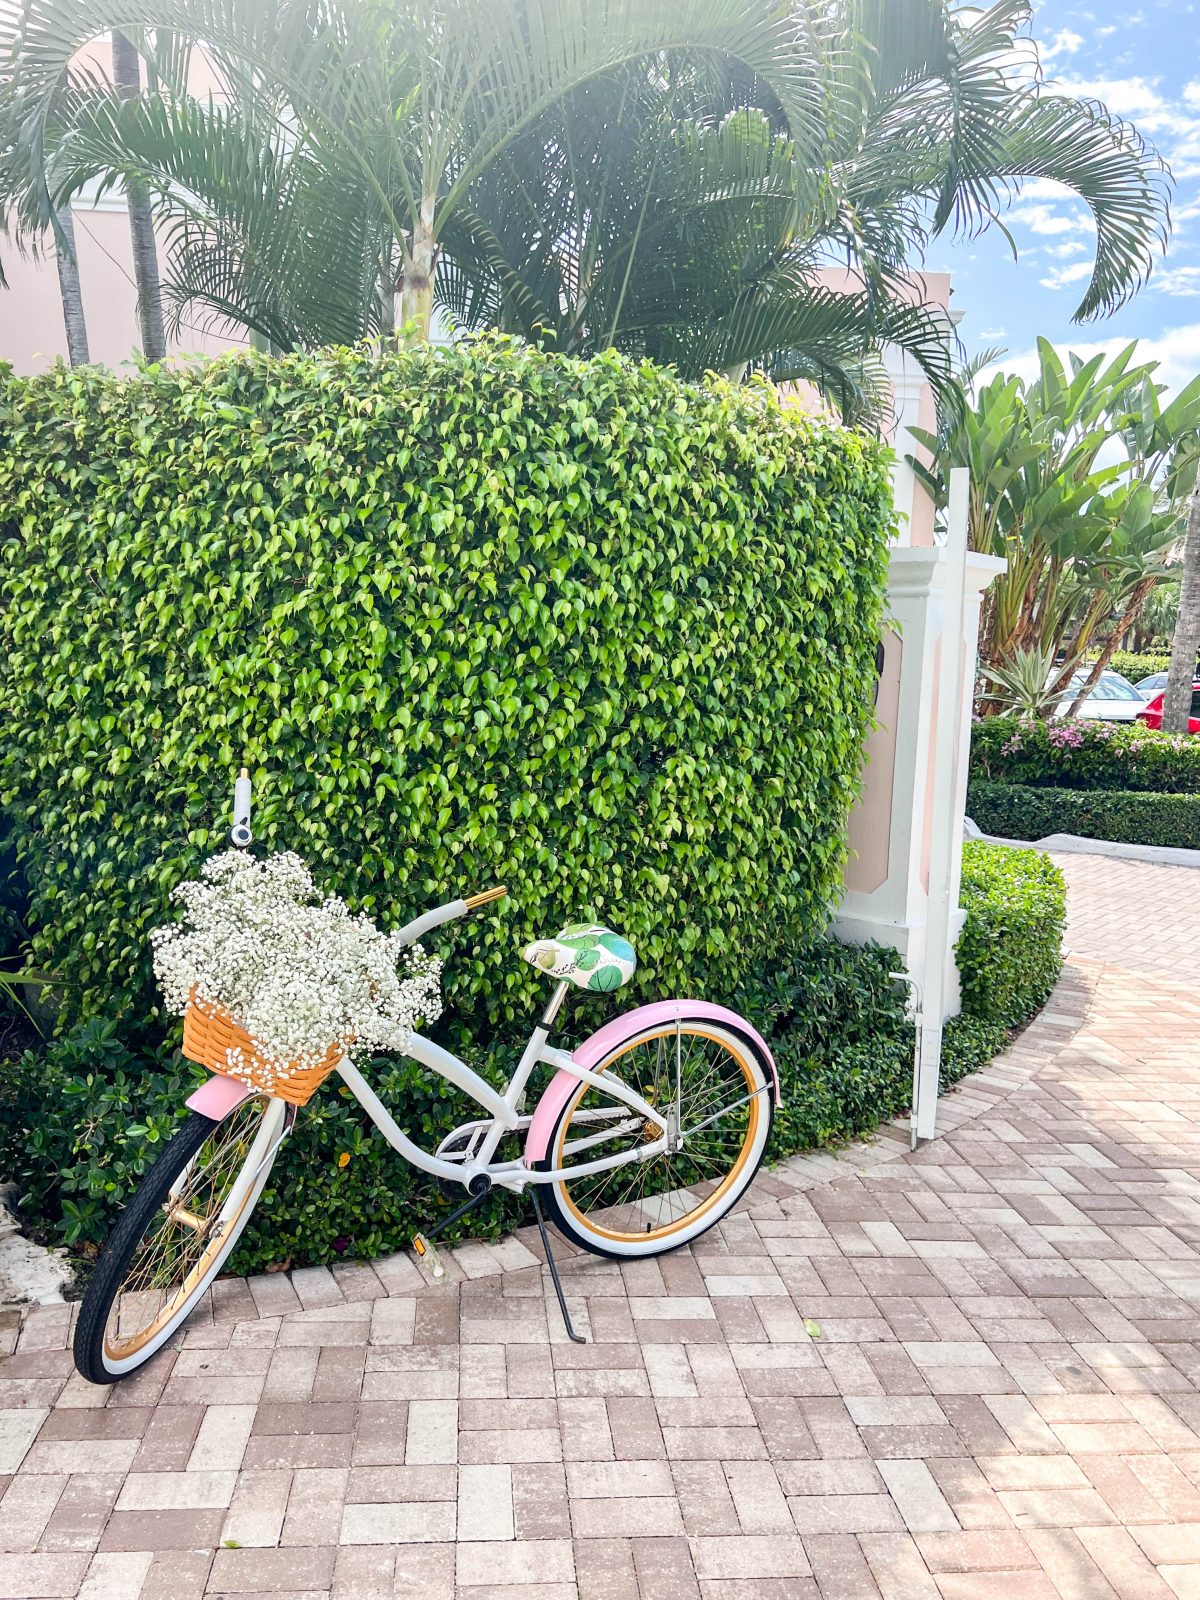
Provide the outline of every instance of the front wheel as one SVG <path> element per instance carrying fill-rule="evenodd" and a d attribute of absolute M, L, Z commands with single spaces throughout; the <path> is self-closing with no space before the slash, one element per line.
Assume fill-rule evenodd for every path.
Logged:
<path fill-rule="evenodd" d="M 569 1175 L 541 1186 L 548 1210 L 562 1233 L 595 1254 L 620 1259 L 653 1257 L 692 1241 L 722 1218 L 746 1190 L 763 1160 L 773 1117 L 772 1081 L 757 1051 L 744 1037 L 709 1020 L 682 1020 L 650 1027 L 620 1044 L 593 1069 L 599 1074 L 609 1070 L 665 1115 L 669 1129 L 668 1148 L 644 1160 L 638 1152 L 661 1137 L 657 1126 L 592 1086 L 582 1082 L 564 1108 L 549 1139 L 543 1170 L 566 1168 Z M 570 1177 L 570 1169 L 616 1155 L 629 1157 L 625 1163 L 601 1172 Z"/>
<path fill-rule="evenodd" d="M 268 1175 L 283 1133 L 286 1108 L 281 1100 L 258 1096 L 244 1101 L 219 1122 L 191 1111 L 144 1177 L 109 1238 L 88 1285 L 76 1329 L 73 1352 L 78 1371 L 91 1382 L 108 1385 L 140 1368 L 181 1326 L 222 1267 L 247 1222 Z"/>

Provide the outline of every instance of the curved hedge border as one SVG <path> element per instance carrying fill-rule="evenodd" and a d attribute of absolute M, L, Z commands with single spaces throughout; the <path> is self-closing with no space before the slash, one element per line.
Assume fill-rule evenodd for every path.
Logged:
<path fill-rule="evenodd" d="M 318 874 L 388 925 L 459 892 L 506 880 L 514 896 L 504 916 L 477 919 L 448 973 L 449 1005 L 483 1007 L 497 1023 L 537 1004 L 539 980 L 514 954 L 519 942 L 586 915 L 613 921 L 640 952 L 632 995 L 727 994 L 769 949 L 817 933 L 837 887 L 868 717 L 891 512 L 886 454 L 876 443 L 783 407 L 765 387 L 696 386 L 609 353 L 581 363 L 490 338 L 439 351 L 249 355 L 125 378 L 87 367 L 0 381 L 0 789 L 31 891 L 35 958 L 68 982 L 72 1016 L 153 1014 L 147 932 L 165 916 L 169 890 L 222 841 L 233 769 L 246 760 L 258 781 L 257 835 L 268 848 L 297 847 Z"/>
<path fill-rule="evenodd" d="M 968 914 L 956 951 L 960 969 L 964 1013 L 1006 1029 L 1023 1025 L 1047 999 L 1061 971 L 1061 949 L 1066 913 L 1066 886 L 1059 868 L 1043 853 L 967 841 L 963 847 L 962 902 Z"/>
<path fill-rule="evenodd" d="M 994 716 L 977 722 L 972 731 L 971 780 L 1065 789 L 1135 791 L 1187 794 L 1200 793 L 1200 740 L 1194 736 L 1162 733 L 1139 724 L 1120 726 L 1098 722 L 1046 722 Z"/>
<path fill-rule="evenodd" d="M 1200 795 L 1051 788 L 973 779 L 969 785 L 967 809 L 974 822 L 986 833 L 1005 838 L 1035 840 L 1060 832 L 1090 838 L 1177 848 L 1200 849 Z"/>

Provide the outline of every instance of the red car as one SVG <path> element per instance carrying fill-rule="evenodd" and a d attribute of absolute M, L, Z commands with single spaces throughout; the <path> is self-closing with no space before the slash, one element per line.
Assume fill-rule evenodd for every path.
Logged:
<path fill-rule="evenodd" d="M 1138 714 L 1137 720 L 1154 729 L 1161 729 L 1163 704 L 1165 693 L 1165 689 L 1149 700 L 1144 710 Z M 1189 733 L 1200 733 L 1200 678 L 1193 683 L 1188 726 Z"/>

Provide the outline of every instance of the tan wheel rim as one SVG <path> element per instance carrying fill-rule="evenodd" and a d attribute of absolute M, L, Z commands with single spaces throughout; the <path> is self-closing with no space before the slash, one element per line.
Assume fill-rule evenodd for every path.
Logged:
<path fill-rule="evenodd" d="M 671 1024 L 632 1041 L 605 1063 L 604 1071 L 650 1046 L 659 1060 L 664 1040 L 673 1059 L 677 1036 L 682 1053 L 692 1049 L 690 1064 L 695 1069 L 697 1043 L 703 1040 L 708 1070 L 692 1080 L 701 1097 L 694 1104 L 693 1125 L 712 1117 L 713 1128 L 729 1117 L 724 1139 L 729 1159 L 710 1155 L 696 1142 L 703 1134 L 695 1135 L 689 1148 L 688 1094 L 684 1091 L 681 1123 L 684 1136 L 683 1148 L 674 1158 L 663 1155 L 607 1173 L 576 1180 L 561 1179 L 555 1186 L 566 1210 L 585 1231 L 612 1242 L 644 1243 L 665 1240 L 684 1231 L 718 1207 L 741 1177 L 756 1147 L 763 1110 L 761 1100 L 770 1087 L 757 1081 L 750 1059 L 727 1036 L 694 1025 L 680 1030 Z M 588 1096 L 600 1093 L 583 1083 L 560 1121 L 552 1165 L 561 1167 L 572 1158 L 564 1155 L 573 1119 Z M 666 1219 L 633 1229 L 613 1226 L 613 1213 L 644 1211 L 647 1201 Z M 660 1080 L 649 1086 L 622 1073 L 622 1080 L 654 1105 L 664 1086 Z M 659 1138 L 658 1128 L 642 1119 L 639 1128 L 627 1135 L 627 1147 Z M 674 1215 L 673 1195 L 689 1195 L 695 1203 Z M 665 1161 L 664 1188 L 655 1188 L 651 1173 Z M 695 1175 L 679 1189 L 670 1188 L 672 1165 L 680 1178 Z M 579 1156 L 578 1163 L 608 1153 L 602 1148 Z M 605 1185 L 613 1184 L 613 1200 L 604 1197 Z M 728 1090 L 727 1096 L 713 1098 L 718 1085 Z M 597 1214 L 608 1214 L 607 1221 L 596 1221 Z"/>
<path fill-rule="evenodd" d="M 103 1341 L 104 1354 L 110 1362 L 124 1361 L 145 1348 L 172 1322 L 215 1266 L 244 1213 L 256 1186 L 248 1182 L 236 1211 L 221 1224 L 217 1221 L 253 1148 L 269 1098 L 262 1096 L 244 1102 L 216 1127 L 176 1181 L 178 1189 L 160 1209 L 143 1234 L 110 1310 Z"/>

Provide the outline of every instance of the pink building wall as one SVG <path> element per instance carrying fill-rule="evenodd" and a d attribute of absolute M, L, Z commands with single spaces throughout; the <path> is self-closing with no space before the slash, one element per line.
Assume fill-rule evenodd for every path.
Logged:
<path fill-rule="evenodd" d="M 73 208 L 80 279 L 91 361 L 117 368 L 133 358 L 139 334 L 128 217 L 123 204 Z M 8 245 L 4 258 L 9 287 L 0 292 L 0 360 L 9 361 L 19 373 L 39 372 L 67 353 L 57 270 L 50 242 L 42 259 L 22 258 Z M 243 329 L 204 329 L 193 312 L 177 337 L 168 338 L 171 352 L 213 354 L 249 343 Z"/>

